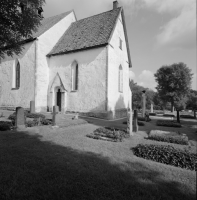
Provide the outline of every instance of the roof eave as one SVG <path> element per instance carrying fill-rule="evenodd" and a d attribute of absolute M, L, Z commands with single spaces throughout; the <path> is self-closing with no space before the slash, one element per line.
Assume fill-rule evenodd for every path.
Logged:
<path fill-rule="evenodd" d="M 102 44 L 93 46 L 80 49 L 77 49 L 69 51 L 56 53 L 51 54 L 47 54 L 47 58 L 48 57 L 59 55 L 68 54 L 77 52 L 82 51 L 83 51 L 96 48 L 103 47 L 108 45 L 108 43 L 106 43 Z"/>

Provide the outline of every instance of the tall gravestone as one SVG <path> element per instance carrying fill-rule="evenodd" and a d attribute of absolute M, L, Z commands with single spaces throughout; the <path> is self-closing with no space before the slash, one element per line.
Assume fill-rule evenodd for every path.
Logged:
<path fill-rule="evenodd" d="M 133 134 L 133 126 L 132 121 L 133 121 L 132 106 L 132 102 L 131 104 L 132 100 L 132 90 L 131 92 L 131 101 L 129 101 L 129 103 L 128 107 L 129 109 L 130 107 L 130 111 L 128 108 L 127 116 L 127 135 L 128 133 L 131 137 Z"/>
<path fill-rule="evenodd" d="M 52 120 L 52 126 L 58 126 L 56 125 L 57 121 L 57 115 L 59 111 L 59 107 L 57 106 L 53 106 Z"/>
<path fill-rule="evenodd" d="M 142 91 L 142 117 L 145 117 L 146 105 L 146 98 L 145 91 L 146 90 Z"/>
<path fill-rule="evenodd" d="M 137 110 L 134 110 L 133 124 L 133 132 L 138 132 L 138 115 Z"/>
<path fill-rule="evenodd" d="M 17 107 L 16 110 L 16 116 L 15 125 L 17 128 L 18 129 L 24 129 L 25 127 L 25 118 L 24 109 L 21 107 Z"/>
<path fill-rule="evenodd" d="M 35 101 L 30 101 L 30 113 L 35 113 Z"/>

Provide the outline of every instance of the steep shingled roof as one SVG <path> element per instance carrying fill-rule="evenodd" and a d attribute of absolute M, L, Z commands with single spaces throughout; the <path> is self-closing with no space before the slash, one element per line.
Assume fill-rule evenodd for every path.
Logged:
<path fill-rule="evenodd" d="M 36 38 L 38 37 L 48 30 L 61 20 L 73 11 L 69 11 L 49 18 L 44 19 L 41 21 L 41 25 L 39 26 L 37 31 L 32 34 L 32 38 Z"/>
<path fill-rule="evenodd" d="M 121 10 L 121 8 L 117 8 L 103 13 L 74 22 L 63 35 L 48 55 L 54 55 L 71 52 L 98 46 L 106 45 L 107 44 L 113 30 L 115 26 L 117 18 L 118 17 Z"/>

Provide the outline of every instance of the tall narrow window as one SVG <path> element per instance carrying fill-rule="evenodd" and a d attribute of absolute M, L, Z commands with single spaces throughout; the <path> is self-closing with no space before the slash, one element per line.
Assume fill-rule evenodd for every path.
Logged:
<path fill-rule="evenodd" d="M 19 59 L 16 59 L 14 64 L 13 67 L 13 71 L 12 86 L 13 89 L 18 89 L 20 86 L 20 64 L 18 60 Z"/>
<path fill-rule="evenodd" d="M 119 47 L 122 51 L 122 41 L 119 37 Z"/>
<path fill-rule="evenodd" d="M 71 68 L 71 78 L 72 84 L 71 82 L 72 91 L 74 91 L 78 90 L 78 63 L 75 61 L 74 61 Z"/>
<path fill-rule="evenodd" d="M 123 92 L 123 70 L 121 64 L 119 67 L 119 92 Z"/>
<path fill-rule="evenodd" d="M 17 62 L 16 67 L 16 88 L 19 88 L 20 86 L 20 64 L 21 63 Z"/>

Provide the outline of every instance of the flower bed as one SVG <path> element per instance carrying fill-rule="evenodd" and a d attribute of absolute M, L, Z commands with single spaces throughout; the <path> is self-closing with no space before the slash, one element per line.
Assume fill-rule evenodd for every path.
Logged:
<path fill-rule="evenodd" d="M 188 138 L 186 137 L 180 136 L 176 136 L 160 135 L 149 135 L 147 139 L 158 141 L 172 143 L 180 144 L 184 145 L 188 145 Z"/>
<path fill-rule="evenodd" d="M 174 166 L 188 169 L 197 171 L 197 154 L 191 153 L 190 152 L 185 150 L 186 151 L 176 149 L 173 147 L 169 145 L 168 146 L 164 146 L 156 145 L 138 144 L 136 147 L 132 148 L 134 155 L 141 157 L 145 159 L 151 160 L 169 165 L 173 165 Z"/>
<path fill-rule="evenodd" d="M 157 126 L 161 126 L 174 127 L 182 127 L 181 124 L 177 123 L 176 121 L 162 120 L 158 120 L 156 123 Z"/>
<path fill-rule="evenodd" d="M 116 128 L 112 128 L 106 127 L 104 128 L 100 128 L 96 129 L 93 133 L 85 135 L 90 138 L 103 140 L 108 141 L 117 142 L 121 142 L 124 138 L 128 138 L 130 136 L 128 135 L 126 130 L 121 130 Z"/>

